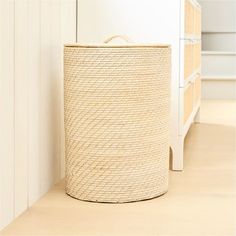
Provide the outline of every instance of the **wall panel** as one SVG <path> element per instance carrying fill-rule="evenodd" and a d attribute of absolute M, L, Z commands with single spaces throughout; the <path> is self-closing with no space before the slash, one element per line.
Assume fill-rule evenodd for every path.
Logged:
<path fill-rule="evenodd" d="M 1 19 L 1 32 L 0 81 L 0 126 L 1 130 L 0 143 L 1 161 L 0 166 L 1 170 L 0 195 L 0 229 L 6 225 L 30 206 L 51 188 L 53 184 L 59 181 L 64 175 L 64 143 L 63 132 L 64 128 L 63 121 L 63 46 L 64 42 L 71 43 L 76 42 L 76 0 L 5 0 L 0 2 Z"/>
<path fill-rule="evenodd" d="M 29 98 L 28 105 L 29 109 L 28 118 L 29 122 L 28 127 L 29 127 L 28 138 L 28 151 L 29 159 L 28 168 L 29 172 L 28 175 L 30 176 L 29 181 L 29 205 L 31 205 L 41 196 L 40 185 L 37 183 L 40 183 L 40 172 L 39 168 L 40 160 L 40 148 L 39 144 L 40 122 L 40 113 L 39 109 L 40 99 L 39 94 L 41 71 L 40 69 L 41 65 L 41 53 L 40 55 L 41 47 L 40 41 L 41 32 L 40 28 L 41 12 L 40 8 L 41 4 L 39 0 L 29 0 L 29 17 L 28 36 L 29 56 L 28 60 L 29 66 L 28 72 L 29 84 Z"/>
<path fill-rule="evenodd" d="M 29 97 L 28 94 L 29 90 L 28 65 L 28 58 L 29 54 L 28 47 L 28 0 L 15 0 L 15 215 L 17 216 L 27 208 L 28 202 L 28 110 L 28 101 Z"/>
<path fill-rule="evenodd" d="M 53 13 L 52 5 L 52 1 L 41 1 L 41 35 L 40 40 L 41 48 L 40 69 L 41 73 L 40 80 L 39 92 L 40 100 L 39 108 L 40 114 L 40 122 L 39 126 L 40 132 L 40 162 L 39 166 L 40 174 L 40 188 L 42 192 L 46 192 L 51 187 L 55 180 L 54 175 L 54 171 L 56 168 L 54 170 L 54 158 L 56 158 L 55 141 L 54 133 L 56 128 L 56 123 L 54 113 L 54 89 L 53 82 L 54 76 L 52 67 L 53 67 L 52 55 L 53 51 L 52 46 L 53 48 L 52 41 L 53 27 L 51 17 Z"/>
<path fill-rule="evenodd" d="M 14 217 L 14 1 L 7 0 L 9 1 L 0 1 L 0 115 L 0 184 L 0 229 L 5 225 L 9 223 Z"/>

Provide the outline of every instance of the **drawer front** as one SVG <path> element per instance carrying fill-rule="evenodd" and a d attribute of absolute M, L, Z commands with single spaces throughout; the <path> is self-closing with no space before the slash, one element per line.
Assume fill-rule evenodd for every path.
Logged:
<path fill-rule="evenodd" d="M 193 110 L 194 93 L 194 84 L 191 83 L 186 89 L 184 92 L 184 114 L 183 119 L 184 125 L 190 116 Z"/>
<path fill-rule="evenodd" d="M 190 35 L 194 34 L 194 7 L 191 1 L 189 0 L 185 0 L 185 35 Z"/>
<path fill-rule="evenodd" d="M 184 78 L 185 80 L 193 73 L 194 69 L 194 44 L 190 43 L 186 42 L 188 43 L 185 43 L 184 48 Z"/>
<path fill-rule="evenodd" d="M 197 42 L 199 43 L 195 43 L 194 46 L 194 70 L 196 70 L 200 68 L 201 64 L 201 42 Z"/>
<path fill-rule="evenodd" d="M 195 80 L 194 85 L 194 105 L 197 105 L 201 98 L 201 77 L 199 74 Z"/>
<path fill-rule="evenodd" d="M 199 38 L 201 37 L 201 8 L 199 4 L 192 0 L 185 0 L 184 5 L 184 30 L 185 38 L 191 36 L 193 36 Z"/>

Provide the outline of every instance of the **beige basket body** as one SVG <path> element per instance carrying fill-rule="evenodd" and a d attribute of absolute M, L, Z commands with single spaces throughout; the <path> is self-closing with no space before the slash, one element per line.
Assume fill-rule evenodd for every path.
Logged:
<path fill-rule="evenodd" d="M 70 196 L 83 200 L 103 202 L 127 202 L 148 199 L 161 195 L 167 191 L 168 185 L 169 139 L 170 56 L 170 48 L 166 46 L 140 46 L 90 46 L 73 45 L 64 47 L 64 64 L 65 124 L 66 146 L 66 191 Z"/>

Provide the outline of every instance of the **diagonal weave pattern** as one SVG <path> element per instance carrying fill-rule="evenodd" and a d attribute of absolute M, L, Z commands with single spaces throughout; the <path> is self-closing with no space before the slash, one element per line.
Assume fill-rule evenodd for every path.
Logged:
<path fill-rule="evenodd" d="M 168 187 L 169 128 L 170 78 L 170 48 L 166 46 L 104 47 L 86 47 L 78 45 L 64 47 L 64 80 L 65 114 L 66 156 L 66 192 L 71 196 L 83 200 L 103 202 L 127 202 L 148 199 L 158 196 L 166 192 Z"/>

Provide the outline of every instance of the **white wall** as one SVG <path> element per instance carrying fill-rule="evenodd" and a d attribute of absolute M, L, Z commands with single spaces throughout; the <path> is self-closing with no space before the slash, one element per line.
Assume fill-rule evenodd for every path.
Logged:
<path fill-rule="evenodd" d="M 5 226 L 42 196 L 56 182 L 64 176 L 63 104 L 63 43 L 76 41 L 76 0 L 0 0 L 0 105 L 0 211 L 0 228 Z"/>
<path fill-rule="evenodd" d="M 202 8 L 202 31 L 205 32 L 235 32 L 236 28 L 235 11 L 236 13 L 236 0 L 200 0 L 199 3 L 201 4 Z"/>
<path fill-rule="evenodd" d="M 101 43 L 106 39 L 111 36 L 119 34 L 127 35 L 131 40 L 137 43 L 157 43 L 170 44 L 179 39 L 179 22 L 175 22 L 175 25 L 171 20 L 166 21 L 167 14 L 173 14 L 173 18 L 177 16 L 178 17 L 179 12 L 175 10 L 180 8 L 180 1 L 164 0 L 147 0 L 143 1 L 131 0 L 78 0 L 78 38 L 81 43 Z M 162 11 L 157 13 L 157 9 L 161 4 Z M 158 33 L 158 31 L 165 33 Z M 175 38 L 172 38 L 174 34 Z"/>
<path fill-rule="evenodd" d="M 202 32 L 203 30 L 202 38 L 202 42 L 203 50 L 208 51 L 212 50 L 217 51 L 236 51 L 236 0 L 201 0 L 200 3 L 202 7 Z"/>
<path fill-rule="evenodd" d="M 200 3 L 202 7 L 202 47 L 203 51 L 202 58 L 202 72 L 203 76 L 202 89 L 202 99 L 236 99 L 236 75 L 235 71 L 236 65 L 236 0 L 201 0 Z"/>

